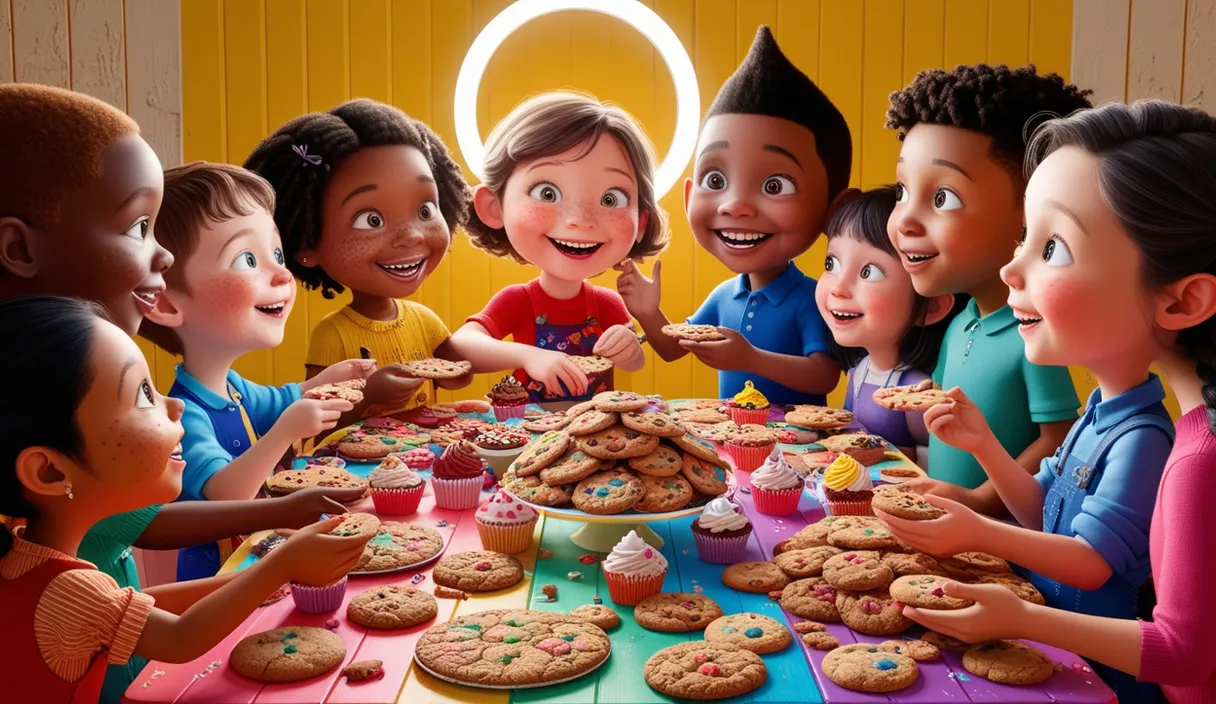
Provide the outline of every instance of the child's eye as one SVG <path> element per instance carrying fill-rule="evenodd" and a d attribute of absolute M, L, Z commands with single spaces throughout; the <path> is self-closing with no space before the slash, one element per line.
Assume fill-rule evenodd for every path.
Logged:
<path fill-rule="evenodd" d="M 283 266 L 285 263 L 285 258 L 282 249 L 276 248 L 273 253 L 274 260 L 278 265 Z"/>
<path fill-rule="evenodd" d="M 956 193 L 944 188 L 940 188 L 935 192 L 933 204 L 935 209 L 944 211 L 948 211 L 958 209 L 963 205 Z"/>
<path fill-rule="evenodd" d="M 352 222 L 352 228 L 362 230 L 370 230 L 379 229 L 385 225 L 383 216 L 377 211 L 373 209 L 370 209 L 358 212 Z"/>
<path fill-rule="evenodd" d="M 703 188 L 713 191 L 719 191 L 724 190 L 727 186 L 727 180 L 724 174 L 717 170 L 712 170 L 702 175 L 699 185 Z"/>
<path fill-rule="evenodd" d="M 534 199 L 547 203 L 553 203 L 560 202 L 561 198 L 561 193 L 559 189 L 551 183 L 544 182 L 534 185 L 530 190 L 529 195 Z"/>
<path fill-rule="evenodd" d="M 139 239 L 144 239 L 148 233 L 149 227 L 149 221 L 146 217 L 140 219 L 129 228 L 124 234 Z"/>
<path fill-rule="evenodd" d="M 1058 235 L 1054 235 L 1045 243 L 1042 255 L 1043 261 L 1049 266 L 1061 267 L 1074 263 L 1071 254 L 1065 242 Z"/>
<path fill-rule="evenodd" d="M 908 192 L 902 183 L 896 183 L 894 187 L 894 192 L 897 203 L 905 203 L 908 199 Z"/>
<path fill-rule="evenodd" d="M 429 201 L 419 206 L 418 215 L 419 219 L 426 221 L 434 218 L 439 211 L 438 206 L 434 203 Z"/>
<path fill-rule="evenodd" d="M 601 198 L 601 205 L 608 208 L 623 208 L 629 206 L 629 195 L 620 188 L 611 188 Z"/>
<path fill-rule="evenodd" d="M 867 264 L 861 270 L 860 275 L 863 280 L 874 282 L 881 281 L 886 279 L 885 273 L 876 264 Z"/>
<path fill-rule="evenodd" d="M 796 188 L 792 180 L 786 176 L 778 175 L 773 175 L 766 179 L 763 185 L 763 192 L 767 195 L 773 196 L 780 195 L 789 195 L 796 192 Z"/>
<path fill-rule="evenodd" d="M 825 259 L 824 266 L 826 272 L 834 272 L 840 265 L 840 263 L 836 256 L 832 255 L 828 255 Z"/>
<path fill-rule="evenodd" d="M 152 388 L 151 384 L 146 379 L 141 383 L 136 400 L 136 408 L 151 408 L 156 406 L 156 399 L 155 392 Z"/>
<path fill-rule="evenodd" d="M 251 270 L 257 268 L 257 259 L 253 253 L 247 251 L 238 254 L 231 264 L 230 268 L 234 270 Z"/>

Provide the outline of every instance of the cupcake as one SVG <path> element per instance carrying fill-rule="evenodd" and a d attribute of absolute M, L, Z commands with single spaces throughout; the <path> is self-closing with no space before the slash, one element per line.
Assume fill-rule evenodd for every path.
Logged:
<path fill-rule="evenodd" d="M 532 508 L 504 490 L 500 490 L 478 509 L 475 515 L 475 522 L 485 550 L 508 554 L 517 554 L 526 551 L 532 542 L 534 528 L 539 519 L 537 512 Z"/>
<path fill-rule="evenodd" d="M 610 599 L 616 604 L 624 606 L 634 606 L 644 599 L 660 593 L 667 570 L 667 561 L 659 550 L 646 544 L 632 529 L 613 549 L 600 565 L 608 586 Z"/>
<path fill-rule="evenodd" d="M 752 382 L 747 380 L 743 389 L 725 404 L 727 413 L 734 422 L 739 425 L 752 424 L 764 425 L 768 420 L 770 404 L 765 396 L 755 388 Z"/>
<path fill-rule="evenodd" d="M 873 484 L 867 469 L 851 455 L 841 453 L 825 470 L 822 485 L 825 512 L 831 516 L 850 515 L 868 516 L 872 514 Z"/>
<path fill-rule="evenodd" d="M 732 564 L 743 560 L 748 540 L 753 530 L 751 523 L 732 502 L 725 498 L 719 497 L 709 502 L 698 519 L 693 522 L 692 529 L 699 555 L 703 561 L 718 564 Z"/>
<path fill-rule="evenodd" d="M 779 449 L 774 448 L 761 467 L 751 474 L 750 479 L 753 489 L 752 494 L 756 508 L 761 514 L 781 516 L 796 513 L 804 485 L 803 477 L 791 466 Z"/>
<path fill-rule="evenodd" d="M 462 440 L 449 445 L 435 463 L 432 472 L 432 486 L 434 490 L 436 504 L 439 508 L 459 510 L 465 510 L 475 508 L 479 501 L 486 466 L 474 445 L 468 441 Z"/>
<path fill-rule="evenodd" d="M 404 456 L 410 453 L 398 453 L 384 459 L 367 477 L 370 487 L 373 503 L 378 514 L 396 516 L 408 515 L 416 512 L 424 491 L 425 481 L 414 469 L 410 468 Z"/>
<path fill-rule="evenodd" d="M 330 585 L 318 587 L 299 584 L 294 582 L 290 583 L 290 590 L 297 609 L 301 612 L 311 614 L 329 613 L 337 610 L 342 604 L 346 591 L 348 579 L 344 577 L 340 580 Z"/>
<path fill-rule="evenodd" d="M 492 387 L 487 395 L 496 419 L 501 422 L 513 418 L 523 418 L 525 407 L 529 397 L 528 393 L 514 376 L 508 375 Z"/>
<path fill-rule="evenodd" d="M 778 432 L 761 425 L 750 424 L 742 426 L 730 431 L 725 446 L 728 453 L 734 461 L 735 468 L 741 471 L 750 472 L 759 467 L 774 450 L 776 446 Z"/>
<path fill-rule="evenodd" d="M 422 471 L 429 470 L 433 465 L 436 459 L 435 454 L 428 448 L 417 447 L 403 452 L 391 453 L 388 457 L 400 459 L 409 468 L 416 471 Z"/>
<path fill-rule="evenodd" d="M 530 433 L 517 428 L 500 426 L 487 426 L 484 430 L 476 435 L 472 440 L 482 458 L 486 460 L 496 478 L 501 478 L 514 460 L 521 455 L 532 437 Z"/>

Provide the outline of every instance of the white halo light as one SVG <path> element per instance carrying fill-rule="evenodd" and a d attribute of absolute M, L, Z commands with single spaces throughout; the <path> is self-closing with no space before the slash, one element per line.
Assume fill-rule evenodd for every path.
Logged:
<path fill-rule="evenodd" d="M 470 170 L 480 179 L 484 179 L 484 147 L 477 124 L 477 101 L 481 79 L 493 54 L 505 39 L 526 23 L 544 15 L 566 10 L 586 10 L 605 14 L 625 22 L 643 34 L 659 52 L 671 73 L 677 101 L 677 114 L 674 135 L 667 154 L 655 174 L 655 199 L 662 198 L 680 179 L 696 145 L 700 108 L 699 94 L 694 67 L 680 40 L 662 18 L 636 0 L 517 0 L 489 22 L 473 42 L 464 58 L 456 83 L 454 101 L 454 121 L 458 145 Z"/>

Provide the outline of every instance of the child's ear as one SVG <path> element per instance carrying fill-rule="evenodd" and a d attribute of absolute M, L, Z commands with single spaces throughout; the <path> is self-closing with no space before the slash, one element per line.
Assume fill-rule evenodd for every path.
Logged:
<path fill-rule="evenodd" d="M 30 240 L 34 233 L 24 221 L 15 217 L 1 217 L 0 222 L 0 269 L 15 276 L 26 279 L 33 278 L 37 273 L 37 264 L 31 251 Z"/>
<path fill-rule="evenodd" d="M 487 226 L 496 230 L 503 229 L 504 225 L 501 202 L 489 188 L 483 185 L 475 187 L 473 198 L 473 204 L 477 217 Z"/>
<path fill-rule="evenodd" d="M 46 496 L 57 497 L 66 496 L 70 482 L 66 475 L 56 466 L 61 462 L 68 462 L 59 453 L 44 447 L 35 446 L 24 449 L 19 453 L 15 465 L 16 474 L 20 484 L 32 493 Z"/>
<path fill-rule="evenodd" d="M 694 186 L 694 182 L 692 178 L 686 178 L 684 182 L 683 197 L 684 207 L 686 218 L 688 214 L 691 194 Z"/>
<path fill-rule="evenodd" d="M 183 314 L 173 300 L 174 294 L 166 288 L 157 299 L 156 305 L 145 317 L 152 322 L 168 328 L 177 328 L 183 324 Z"/>
<path fill-rule="evenodd" d="M 945 318 L 949 313 L 953 307 L 955 298 L 953 294 L 943 294 L 930 298 L 924 319 L 919 325 L 926 327 L 936 324 Z"/>
<path fill-rule="evenodd" d="M 635 238 L 635 243 L 640 242 L 645 236 L 649 221 L 650 213 L 648 210 L 642 210 L 639 214 L 639 218 L 637 230 L 637 234 Z"/>
<path fill-rule="evenodd" d="M 1157 297 L 1155 320 L 1157 325 L 1167 330 L 1180 331 L 1199 325 L 1216 315 L 1216 277 L 1210 274 L 1202 273 L 1189 276 L 1166 286 Z"/>

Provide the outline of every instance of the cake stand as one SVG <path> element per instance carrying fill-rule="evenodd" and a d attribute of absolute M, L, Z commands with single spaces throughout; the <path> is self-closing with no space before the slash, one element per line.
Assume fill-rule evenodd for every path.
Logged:
<path fill-rule="evenodd" d="M 657 549 L 662 548 L 664 542 L 660 536 L 648 527 L 647 523 L 674 519 L 697 515 L 703 511 L 704 505 L 663 513 L 627 513 L 604 515 L 589 514 L 574 508 L 553 508 L 527 504 L 548 519 L 555 519 L 583 523 L 570 537 L 572 543 L 590 552 L 609 553 L 624 536 L 633 531 L 649 545 Z"/>

